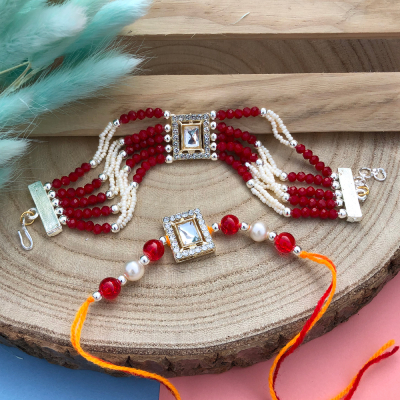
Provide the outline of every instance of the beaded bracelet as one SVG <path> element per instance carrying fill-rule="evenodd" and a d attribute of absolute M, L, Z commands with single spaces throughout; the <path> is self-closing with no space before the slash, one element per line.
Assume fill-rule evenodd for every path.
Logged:
<path fill-rule="evenodd" d="M 386 172 L 381 168 L 361 168 L 358 176 L 354 177 L 350 168 L 339 168 L 337 174 L 302 144 L 298 144 L 293 138 L 279 116 L 270 110 L 246 107 L 242 110 L 213 111 L 202 114 L 172 114 L 168 111 L 163 112 L 160 108 L 132 111 L 109 123 L 100 135 L 98 148 L 91 160 L 77 168 L 71 173 L 44 185 L 39 181 L 28 186 L 36 206 L 21 215 L 22 228 L 31 244 L 24 246 L 20 233 L 21 244 L 27 250 L 32 249 L 32 240 L 25 228 L 40 215 L 47 234 L 52 236 L 62 232 L 62 224 L 70 228 L 89 231 L 95 234 L 117 232 L 124 228 L 132 218 L 136 203 L 138 187 L 150 169 L 158 164 L 169 163 L 183 160 L 206 159 L 224 161 L 235 169 L 255 196 L 278 213 L 286 217 L 331 219 L 344 218 L 351 222 L 360 221 L 362 217 L 359 201 L 365 201 L 369 192 L 367 179 L 373 177 L 380 182 L 386 179 Z M 251 116 L 265 118 L 270 122 L 274 136 L 283 144 L 294 149 L 313 165 L 320 174 L 286 173 L 279 169 L 267 148 L 253 135 L 226 125 L 223 120 Z M 168 119 L 167 125 L 157 124 L 139 132 L 110 142 L 120 124 L 152 117 Z M 75 189 L 69 186 L 105 160 L 104 170 L 97 178 Z M 91 219 L 112 214 L 121 214 L 114 223 L 95 224 Z M 308 187 L 290 186 L 277 182 L 275 178 L 284 181 L 306 183 Z M 102 204 L 118 195 L 121 199 L 111 206 Z M 107 180 L 109 184 L 107 191 L 94 194 Z M 136 170 L 129 184 L 128 176 L 134 167 Z M 286 203 L 299 207 L 290 209 Z"/>
<path fill-rule="evenodd" d="M 107 277 L 100 282 L 99 289 L 86 299 L 78 311 L 71 327 L 71 342 L 76 351 L 87 360 L 101 367 L 159 381 L 172 393 L 176 400 L 181 400 L 179 392 L 167 379 L 157 374 L 134 368 L 115 365 L 92 355 L 82 349 L 80 342 L 82 330 L 90 304 L 101 299 L 113 300 L 117 298 L 121 291 L 121 287 L 129 281 L 138 281 L 145 274 L 145 268 L 150 262 L 160 260 L 164 254 L 164 246 L 170 246 L 177 262 L 185 261 L 198 256 L 215 252 L 215 247 L 211 235 L 220 230 L 226 235 L 234 235 L 240 230 L 249 232 L 251 238 L 258 242 L 268 239 L 273 242 L 277 250 L 282 254 L 293 253 L 301 258 L 310 260 L 326 266 L 330 270 L 332 277 L 332 282 L 319 301 L 311 316 L 297 335 L 281 349 L 274 361 L 269 374 L 269 390 L 273 400 L 279 400 L 275 390 L 276 381 L 282 362 L 303 342 L 306 335 L 324 314 L 331 303 L 336 287 L 336 268 L 332 261 L 323 255 L 310 253 L 302 251 L 291 234 L 286 232 L 278 234 L 268 231 L 262 222 L 256 222 L 250 226 L 245 222 L 240 223 L 236 216 L 230 215 L 223 217 L 220 223 L 216 223 L 211 226 L 206 225 L 198 208 L 164 218 L 163 223 L 166 235 L 157 240 L 153 239 L 144 244 L 143 253 L 139 260 L 126 263 L 124 274 L 117 278 Z M 331 400 L 350 399 L 357 388 L 363 374 L 370 366 L 396 353 L 399 347 L 395 346 L 391 351 L 386 351 L 395 344 L 392 339 L 374 354 L 345 389 Z M 179 252 L 175 250 L 176 244 L 187 251 L 188 257 L 181 257 Z"/>

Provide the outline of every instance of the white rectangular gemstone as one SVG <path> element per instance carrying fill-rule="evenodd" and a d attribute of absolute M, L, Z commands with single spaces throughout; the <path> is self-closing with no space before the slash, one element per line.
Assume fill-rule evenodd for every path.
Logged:
<path fill-rule="evenodd" d="M 58 234 L 62 231 L 62 226 L 56 214 L 49 198 L 41 182 L 38 181 L 28 186 L 30 192 L 38 213 L 40 217 L 46 232 L 48 236 L 54 236 Z"/>
<path fill-rule="evenodd" d="M 362 213 L 358 197 L 356 190 L 353 176 L 352 172 L 350 168 L 338 168 L 338 172 L 340 185 L 347 214 L 347 221 L 352 222 L 356 222 L 361 221 L 362 217 Z"/>

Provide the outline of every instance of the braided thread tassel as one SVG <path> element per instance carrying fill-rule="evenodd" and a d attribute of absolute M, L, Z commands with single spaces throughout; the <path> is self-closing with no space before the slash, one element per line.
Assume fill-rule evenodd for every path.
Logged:
<path fill-rule="evenodd" d="M 91 295 L 81 306 L 76 314 L 75 318 L 71 327 L 71 341 L 73 346 L 78 353 L 87 360 L 100 367 L 123 372 L 136 376 L 156 380 L 166 386 L 167 389 L 172 393 L 176 400 L 181 400 L 181 396 L 175 387 L 165 378 L 159 375 L 142 370 L 128 367 L 118 366 L 91 355 L 83 350 L 80 344 L 81 333 L 87 314 L 90 304 L 95 301 Z"/>
<path fill-rule="evenodd" d="M 304 340 L 305 336 L 325 313 L 330 304 L 336 289 L 336 268 L 332 261 L 328 258 L 322 255 L 302 251 L 299 256 L 326 266 L 330 271 L 332 275 L 332 282 L 324 294 L 319 301 L 311 317 L 306 322 L 302 329 L 279 353 L 275 359 L 269 374 L 269 388 L 271 396 L 273 400 L 280 400 L 276 392 L 275 387 L 276 381 L 280 367 L 285 358 L 289 356 Z M 350 400 L 355 392 L 364 373 L 369 367 L 378 362 L 389 357 L 398 351 L 399 347 L 397 346 L 390 351 L 385 353 L 388 348 L 394 345 L 394 341 L 391 340 L 375 353 L 357 374 L 346 388 L 331 400 Z"/>

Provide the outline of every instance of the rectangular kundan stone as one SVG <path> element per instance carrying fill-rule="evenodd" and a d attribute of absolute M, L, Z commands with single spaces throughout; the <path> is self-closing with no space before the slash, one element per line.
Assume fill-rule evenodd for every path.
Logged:
<path fill-rule="evenodd" d="M 40 217 L 46 232 L 48 236 L 54 236 L 58 234 L 62 231 L 62 226 L 56 214 L 49 198 L 41 182 L 38 181 L 28 186 L 30 192 L 38 213 Z"/>
<path fill-rule="evenodd" d="M 340 184 L 346 211 L 347 213 L 347 221 L 352 222 L 357 222 L 361 221 L 362 217 L 362 213 L 356 189 L 352 172 L 350 168 L 338 168 L 339 180 Z"/>

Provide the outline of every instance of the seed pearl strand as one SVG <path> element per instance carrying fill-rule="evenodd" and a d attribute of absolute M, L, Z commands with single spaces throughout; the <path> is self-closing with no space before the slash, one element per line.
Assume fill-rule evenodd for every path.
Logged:
<path fill-rule="evenodd" d="M 251 192 L 259 198 L 263 203 L 272 208 L 279 214 L 282 215 L 286 207 L 282 204 L 270 194 L 257 182 L 257 177 L 254 181 L 254 184 L 252 188 L 251 187 Z"/>
<path fill-rule="evenodd" d="M 109 145 L 109 143 L 111 139 L 115 133 L 117 128 L 111 122 L 106 126 L 105 130 L 98 136 L 100 137 L 99 142 L 98 148 L 93 158 L 96 162 L 99 165 L 106 156 Z"/>
<path fill-rule="evenodd" d="M 115 140 L 111 145 L 109 148 L 106 159 L 105 166 L 103 172 L 107 177 L 108 170 L 110 165 L 110 162 L 111 158 L 116 146 L 118 145 L 118 140 Z"/>
<path fill-rule="evenodd" d="M 259 146 L 258 149 L 259 156 L 260 156 L 264 164 L 269 164 L 271 167 L 272 172 L 276 177 L 280 177 L 283 171 L 278 168 L 268 149 L 264 146 Z"/>
<path fill-rule="evenodd" d="M 290 146 L 290 142 L 294 140 L 286 126 L 283 123 L 282 119 L 277 114 L 270 110 L 267 110 L 265 117 L 271 124 L 273 133 L 275 137 L 276 138 L 283 144 L 287 146 Z M 278 130 L 278 126 L 283 134 L 286 136 L 287 140 L 281 135 L 279 134 Z"/>
<path fill-rule="evenodd" d="M 123 159 L 126 154 L 123 150 L 121 153 L 120 151 L 116 159 L 114 169 L 114 175 L 116 178 L 116 185 L 114 191 L 115 196 L 116 194 L 117 196 L 120 191 L 122 194 L 122 187 L 123 183 L 122 178 L 123 178 L 123 174 L 121 174 L 122 170 L 120 170 L 120 166 Z"/>
<path fill-rule="evenodd" d="M 124 227 L 129 223 L 133 216 L 133 213 L 136 205 L 137 197 L 136 199 L 136 194 L 137 188 L 135 187 L 131 187 L 133 188 L 129 188 L 130 193 L 129 204 L 127 212 L 127 215 L 122 223 L 123 227 Z"/>
<path fill-rule="evenodd" d="M 115 193 L 116 189 L 114 175 L 115 168 L 117 156 L 118 153 L 123 144 L 120 143 L 118 139 L 112 144 L 116 144 L 115 145 L 114 149 L 110 157 L 110 161 L 108 170 L 105 175 L 109 177 L 109 190 L 113 193 Z"/>

